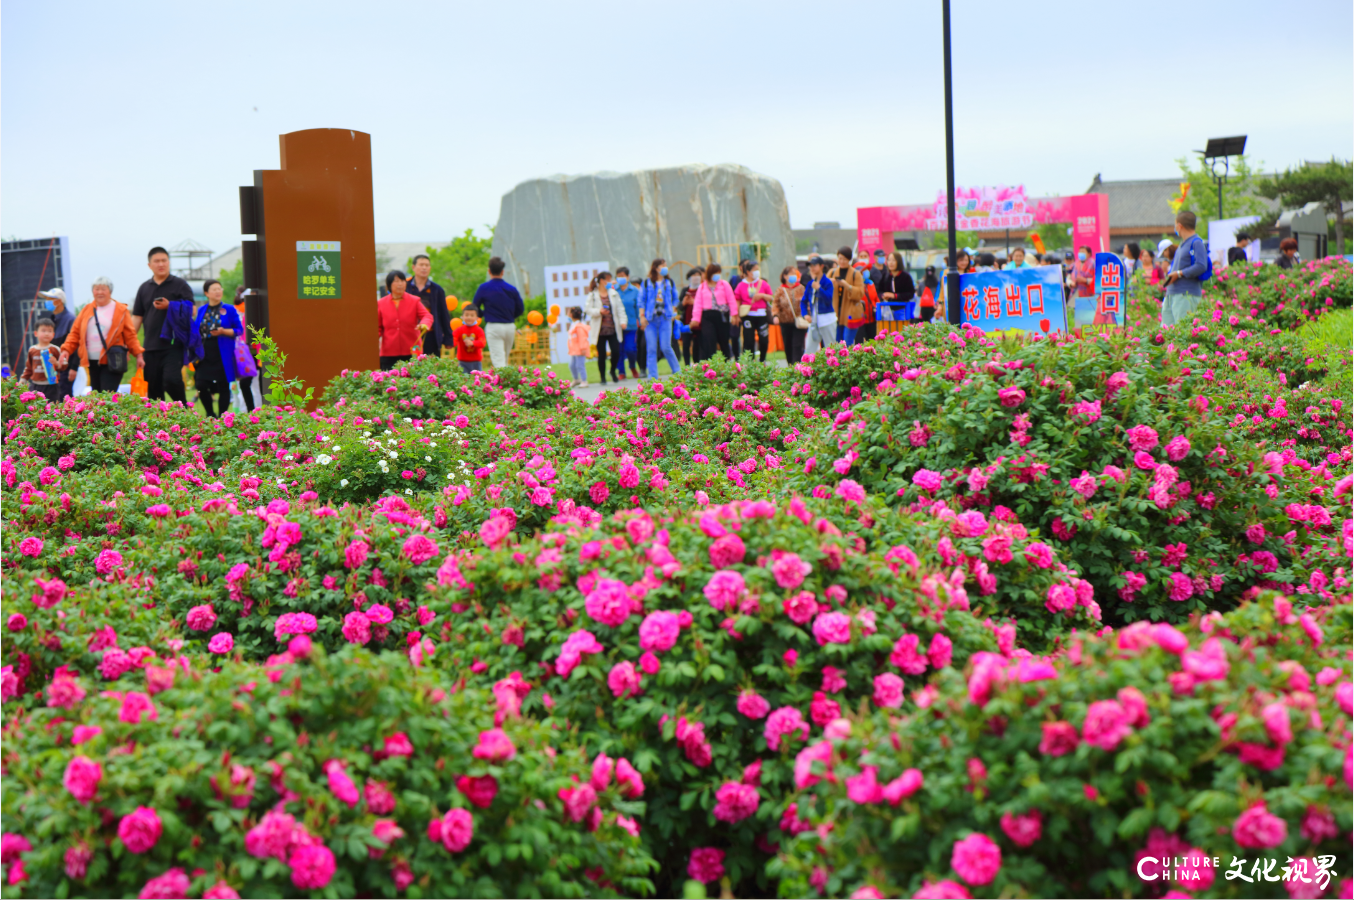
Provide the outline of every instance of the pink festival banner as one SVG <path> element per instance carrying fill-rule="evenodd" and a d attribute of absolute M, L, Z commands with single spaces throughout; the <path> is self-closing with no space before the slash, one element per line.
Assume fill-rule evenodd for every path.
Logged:
<path fill-rule="evenodd" d="M 959 231 L 1027 230 L 1044 223 L 1065 223 L 1072 225 L 1074 246 L 1091 246 L 1092 253 L 1109 251 L 1108 196 L 1101 194 L 1061 197 L 1027 198 L 1023 186 L 999 187 L 956 188 L 956 224 Z M 859 249 L 871 252 L 877 249 L 892 250 L 894 232 L 943 231 L 947 229 L 947 205 L 942 190 L 933 204 L 858 208 L 857 215 Z"/>

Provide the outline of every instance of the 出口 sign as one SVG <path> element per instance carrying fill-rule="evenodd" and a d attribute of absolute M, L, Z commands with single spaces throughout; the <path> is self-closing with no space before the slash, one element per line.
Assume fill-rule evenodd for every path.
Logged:
<path fill-rule="evenodd" d="M 341 298 L 341 243 L 337 241 L 296 241 L 297 254 L 298 298 Z"/>

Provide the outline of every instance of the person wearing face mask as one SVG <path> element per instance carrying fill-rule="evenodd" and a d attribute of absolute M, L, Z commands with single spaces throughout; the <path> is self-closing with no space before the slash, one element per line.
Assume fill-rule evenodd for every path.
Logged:
<path fill-rule="evenodd" d="M 658 378 L 658 359 L 660 352 L 674 374 L 681 370 L 672 342 L 674 326 L 678 313 L 676 288 L 668 274 L 669 270 L 665 260 L 659 258 L 652 261 L 648 276 L 641 286 L 639 302 L 640 320 L 644 333 L 647 377 Z"/>
<path fill-rule="evenodd" d="M 878 285 L 879 295 L 882 302 L 908 304 L 904 312 L 904 320 L 915 319 L 913 303 L 916 295 L 915 283 L 903 264 L 901 253 L 895 250 L 885 258 L 886 265 L 885 273 Z"/>
<path fill-rule="evenodd" d="M 627 324 L 625 309 L 618 294 L 610 288 L 611 272 L 601 272 L 593 280 L 589 287 L 585 308 L 589 320 L 590 340 L 596 348 L 600 381 L 604 386 L 607 382 L 608 355 L 613 381 L 620 382 L 624 362 L 621 351 L 620 338 Z"/>
<path fill-rule="evenodd" d="M 801 316 L 809 322 L 806 336 L 805 353 L 815 353 L 821 348 L 832 344 L 835 340 L 837 325 L 837 317 L 835 301 L 835 286 L 833 280 L 824 273 L 825 263 L 821 256 L 813 255 L 808 260 L 809 276 L 800 299 Z"/>
<path fill-rule="evenodd" d="M 1094 284 L 1094 254 L 1089 246 L 1082 246 L 1078 251 L 1072 274 L 1072 281 L 1076 296 L 1080 298 L 1093 297 L 1095 293 Z"/>
<path fill-rule="evenodd" d="M 805 288 L 799 284 L 800 276 L 797 268 L 790 266 L 783 269 L 780 278 L 780 284 L 775 293 L 773 301 L 773 321 L 780 329 L 786 360 L 790 366 L 799 362 L 803 355 L 808 321 L 799 315 L 800 302 Z"/>
<path fill-rule="evenodd" d="M 696 266 L 687 273 L 687 286 L 683 288 L 679 299 L 680 313 L 681 348 L 684 364 L 689 365 L 702 359 L 700 335 L 697 326 L 693 325 L 692 316 L 696 295 L 703 281 L 704 269 Z"/>
<path fill-rule="evenodd" d="M 742 344 L 750 354 L 757 352 L 761 362 L 765 363 L 769 342 L 770 317 L 769 303 L 773 298 L 769 284 L 762 279 L 759 265 L 749 262 L 746 275 L 734 291 L 738 303 L 743 335 Z"/>
<path fill-rule="evenodd" d="M 736 301 L 732 291 L 722 279 L 722 267 L 717 263 L 711 263 L 706 269 L 703 282 L 698 289 L 692 315 L 693 325 L 700 332 L 703 346 L 702 355 L 704 359 L 712 359 L 717 348 L 726 359 L 732 358 L 728 342 L 731 317 Z"/>
<path fill-rule="evenodd" d="M 639 302 L 640 291 L 630 280 L 630 270 L 625 266 L 617 267 L 613 289 L 620 299 L 625 312 L 626 323 L 621 344 L 624 361 L 620 370 L 620 378 L 625 379 L 627 364 L 631 378 L 647 377 L 644 334 L 640 327 L 641 309 Z"/>
<path fill-rule="evenodd" d="M 924 322 L 929 322 L 934 318 L 937 306 L 943 302 L 943 290 L 938 277 L 935 266 L 927 266 L 925 272 L 918 302 L 919 318 Z"/>
<path fill-rule="evenodd" d="M 833 303 L 836 320 L 836 341 L 850 347 L 855 341 L 857 329 L 864 318 L 864 304 L 865 286 L 861 273 L 852 266 L 852 252 L 850 247 L 841 247 L 837 253 L 836 266 L 831 276 L 834 286 Z"/>
<path fill-rule="evenodd" d="M 860 251 L 853 267 L 860 273 L 864 284 L 864 294 L 862 298 L 865 313 L 857 326 L 855 343 L 862 343 L 873 339 L 877 333 L 877 309 L 880 299 L 878 287 L 879 281 L 874 270 L 871 266 L 871 256 L 865 251 Z"/>
<path fill-rule="evenodd" d="M 62 288 L 54 288 L 48 291 L 40 292 L 37 297 L 47 301 L 48 315 L 53 320 L 55 333 L 52 342 L 58 348 L 63 345 L 75 321 L 75 316 L 66 308 L 65 293 Z M 67 372 L 63 372 L 59 380 L 59 395 L 58 402 L 68 396 L 72 396 L 75 378 L 79 367 L 71 367 Z"/>
<path fill-rule="evenodd" d="M 1197 216 L 1191 211 L 1180 211 L 1175 218 L 1175 232 L 1182 240 L 1175 250 L 1170 269 L 1165 282 L 1166 290 L 1162 308 L 1161 323 L 1163 327 L 1175 324 L 1188 322 L 1201 299 L 1203 281 L 1211 275 L 1211 265 L 1206 244 L 1196 233 Z"/>
<path fill-rule="evenodd" d="M 194 325 L 203 340 L 203 357 L 195 366 L 195 382 L 207 417 L 221 417 L 230 405 L 230 383 L 236 380 L 235 359 L 235 337 L 241 333 L 243 327 L 234 306 L 223 304 L 223 286 L 218 280 L 210 279 L 204 283 L 204 292 L 208 302 L 199 309 Z M 214 396 L 219 401 L 214 412 L 213 405 Z"/>

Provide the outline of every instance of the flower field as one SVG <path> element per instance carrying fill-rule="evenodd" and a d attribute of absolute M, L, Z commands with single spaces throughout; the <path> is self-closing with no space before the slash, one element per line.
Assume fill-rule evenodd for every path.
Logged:
<path fill-rule="evenodd" d="M 1332 258 L 1286 274 L 1272 267 L 1219 272 L 1190 326 L 1157 329 L 1146 306 L 1132 310 L 1130 331 L 1025 341 L 944 327 L 915 328 L 782 368 L 719 362 L 584 405 L 552 374 L 523 368 L 469 376 L 436 358 L 334 379 L 316 411 L 267 408 L 214 420 L 138 398 L 84 398 L 59 406 L 4 385 L 3 412 L 3 896 L 317 896 L 1350 897 L 1354 762 L 1351 574 L 1354 447 L 1349 348 L 1313 353 L 1311 333 L 1351 308 L 1351 265 Z"/>

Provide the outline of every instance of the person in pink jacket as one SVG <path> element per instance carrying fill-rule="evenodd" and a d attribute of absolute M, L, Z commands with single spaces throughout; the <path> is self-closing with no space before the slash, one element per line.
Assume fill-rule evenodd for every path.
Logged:
<path fill-rule="evenodd" d="M 421 352 L 423 334 L 429 330 L 433 323 L 432 315 L 415 296 L 406 294 L 407 277 L 402 271 L 394 270 L 387 274 L 386 285 L 390 293 L 378 300 L 379 361 L 381 370 L 387 371 L 393 368 L 396 363 L 410 360 L 415 352 Z"/>
<path fill-rule="evenodd" d="M 722 269 L 719 264 L 713 263 L 706 267 L 702 283 L 697 291 L 692 311 L 691 328 L 699 332 L 703 348 L 702 358 L 711 359 L 717 346 L 727 360 L 731 357 L 729 335 L 731 315 L 736 309 L 737 300 L 732 289 L 722 278 Z"/>

